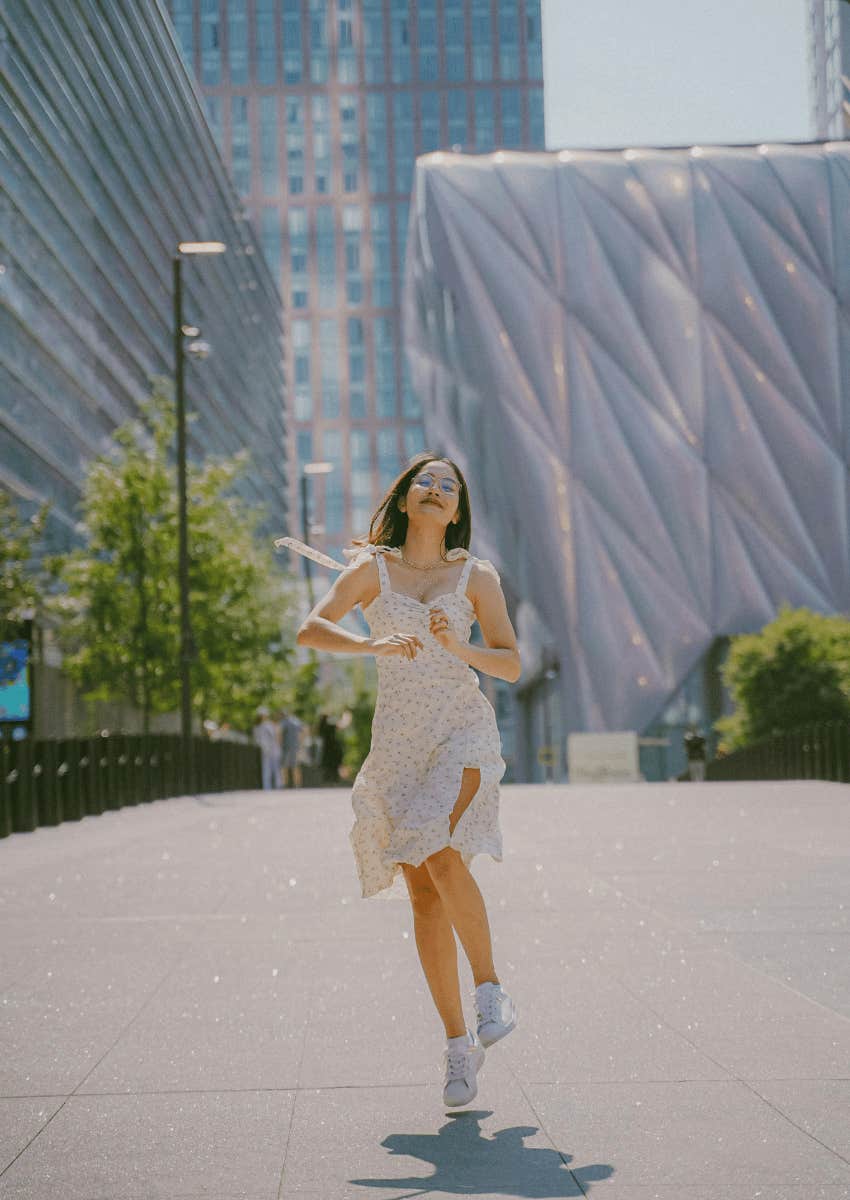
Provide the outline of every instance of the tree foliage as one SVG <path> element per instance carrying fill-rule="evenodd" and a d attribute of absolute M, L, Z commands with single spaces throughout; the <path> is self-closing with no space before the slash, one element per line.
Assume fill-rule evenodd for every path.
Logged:
<path fill-rule="evenodd" d="M 84 484 L 82 504 L 85 546 L 49 561 L 66 590 L 50 602 L 58 618 L 66 669 L 91 699 L 126 697 L 143 711 L 146 725 L 150 714 L 177 711 L 180 697 L 180 651 L 176 471 L 171 459 L 176 427 L 169 385 L 158 379 L 139 419 L 115 430 L 113 450 L 91 462 Z M 195 656 L 192 663 L 192 704 L 195 715 L 248 729 L 258 703 L 279 704 L 290 688 L 294 639 L 293 602 L 271 552 L 256 542 L 256 526 L 261 516 L 231 491 L 234 481 L 250 464 L 247 453 L 187 466 L 190 610 Z"/>
<path fill-rule="evenodd" d="M 728 751 L 808 723 L 850 718 L 850 621 L 842 616 L 827 616 L 784 605 L 776 619 L 757 633 L 737 636 L 731 639 L 729 653 L 722 670 L 723 678 L 735 702 L 736 712 L 717 721 L 717 728 L 722 737 L 720 750 Z"/>
<path fill-rule="evenodd" d="M 0 640 L 6 640 L 16 632 L 16 628 L 27 610 L 39 611 L 45 586 L 42 569 L 34 562 L 35 549 L 43 533 L 50 505 L 45 503 L 28 519 L 23 517 L 15 500 L 5 489 L 0 489 Z"/>

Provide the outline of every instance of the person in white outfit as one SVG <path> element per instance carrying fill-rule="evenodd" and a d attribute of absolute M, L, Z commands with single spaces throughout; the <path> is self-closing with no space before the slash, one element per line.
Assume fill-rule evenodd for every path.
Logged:
<path fill-rule="evenodd" d="M 352 786 L 355 821 L 350 836 L 364 899 L 386 889 L 403 873 L 413 912 L 416 943 L 424 974 L 446 1033 L 443 1100 L 448 1107 L 469 1103 L 477 1093 L 477 1074 L 484 1061 L 484 1048 L 506 1036 L 517 1025 L 516 1005 L 502 987 L 494 965 L 489 922 L 483 898 L 469 867 L 473 855 L 484 852 L 501 862 L 502 846 L 498 818 L 499 781 L 505 770 L 494 710 L 481 690 L 476 670 L 513 682 L 520 676 L 520 656 L 498 574 L 492 563 L 469 555 L 471 507 L 464 477 L 455 462 L 427 454 L 419 455 L 386 492 L 370 523 L 369 539 L 344 552 L 351 562 L 298 628 L 297 643 L 322 651 L 376 655 L 378 691 L 369 752 Z M 469 960 L 475 984 L 476 1030 L 467 1028 L 461 1002 L 455 932 Z M 337 622 L 358 603 L 371 630 L 368 638 L 344 629 Z M 468 637 L 477 618 L 486 646 L 471 645 Z"/>
<path fill-rule="evenodd" d="M 270 711 L 265 705 L 257 708 L 257 719 L 253 731 L 253 740 L 261 750 L 262 785 L 264 791 L 281 787 L 281 751 L 280 732 L 277 723 L 271 720 Z"/>

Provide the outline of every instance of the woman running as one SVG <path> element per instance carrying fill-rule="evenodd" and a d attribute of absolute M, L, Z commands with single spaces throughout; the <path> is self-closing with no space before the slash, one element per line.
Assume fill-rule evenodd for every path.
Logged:
<path fill-rule="evenodd" d="M 364 899 L 390 887 L 399 871 L 403 872 L 412 907 L 417 948 L 429 988 L 446 1033 L 444 1101 L 449 1107 L 469 1103 L 477 1094 L 477 1073 L 484 1062 L 484 1048 L 506 1036 L 516 1025 L 517 1013 L 495 970 L 486 908 L 468 864 L 477 852 L 503 859 L 498 815 L 499 783 L 505 769 L 494 710 L 481 690 L 475 669 L 513 683 L 520 675 L 520 656 L 498 575 L 491 562 L 469 555 L 471 516 L 467 486 L 459 467 L 451 460 L 423 454 L 399 476 L 386 493 L 372 519 L 367 542 L 358 538 L 345 554 L 351 561 L 298 630 L 297 643 L 325 651 L 373 653 L 377 658 L 378 688 L 369 752 L 352 786 L 355 822 L 350 834 Z M 463 1017 L 454 930 L 467 954 L 475 984 L 476 1032 L 469 1030 Z M 366 638 L 346 630 L 336 623 L 359 603 L 372 635 Z M 476 617 L 487 648 L 471 645 L 468 638 Z"/>

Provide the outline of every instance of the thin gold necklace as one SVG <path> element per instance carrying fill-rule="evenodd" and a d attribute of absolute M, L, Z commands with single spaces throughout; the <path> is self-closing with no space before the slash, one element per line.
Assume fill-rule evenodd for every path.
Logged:
<path fill-rule="evenodd" d="M 403 550 L 402 553 L 402 561 L 413 568 L 421 570 L 431 570 L 443 563 L 448 561 L 448 559 L 441 557 L 441 559 L 437 562 L 425 565 L 413 563 L 405 557 Z"/>

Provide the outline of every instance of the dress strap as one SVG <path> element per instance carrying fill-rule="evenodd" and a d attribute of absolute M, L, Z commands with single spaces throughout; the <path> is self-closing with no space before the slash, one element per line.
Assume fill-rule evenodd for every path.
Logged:
<path fill-rule="evenodd" d="M 470 554 L 467 558 L 459 579 L 456 590 L 459 594 L 465 594 L 466 589 L 469 576 L 472 566 L 475 561 L 474 557 Z"/>
<path fill-rule="evenodd" d="M 392 591 L 390 583 L 386 563 L 384 548 L 376 548 L 375 553 L 375 557 L 377 562 L 381 592 L 388 593 Z"/>

